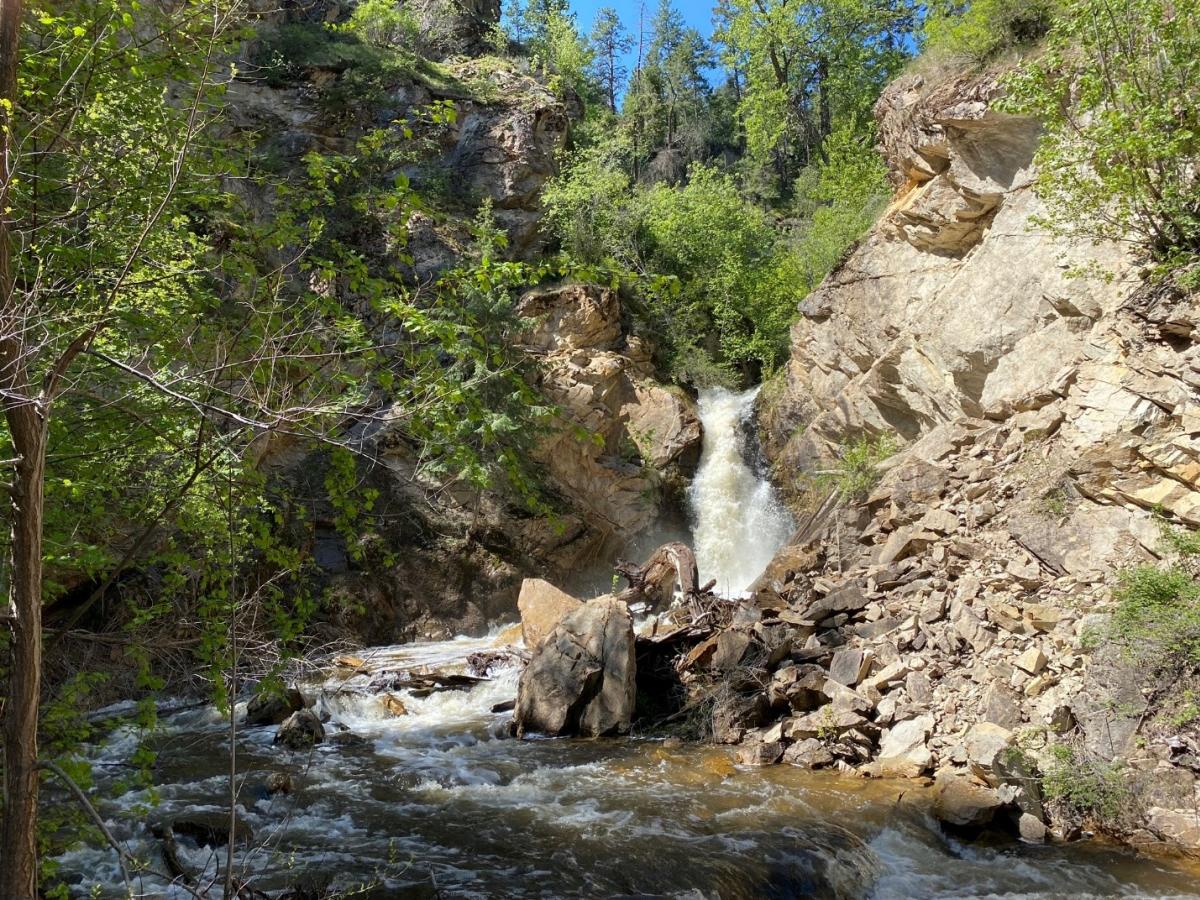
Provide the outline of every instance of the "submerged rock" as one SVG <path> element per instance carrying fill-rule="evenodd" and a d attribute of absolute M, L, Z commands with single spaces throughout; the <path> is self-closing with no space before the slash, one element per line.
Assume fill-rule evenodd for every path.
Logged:
<path fill-rule="evenodd" d="M 603 598 L 583 605 L 562 619 L 534 654 L 520 681 L 515 721 L 518 734 L 537 732 L 554 735 L 596 736 L 628 732 L 634 708 L 636 664 L 634 633 L 628 607 L 621 601 Z"/>
<path fill-rule="evenodd" d="M 306 750 L 325 739 L 325 729 L 317 716 L 311 709 L 301 709 L 291 714 L 280 726 L 273 743 L 282 745 L 292 750 Z"/>

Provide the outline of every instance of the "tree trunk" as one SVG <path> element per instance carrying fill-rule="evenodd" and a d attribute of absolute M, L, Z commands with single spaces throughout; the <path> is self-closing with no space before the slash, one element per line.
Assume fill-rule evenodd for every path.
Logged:
<path fill-rule="evenodd" d="M 22 899 L 35 897 L 38 883 L 36 837 L 39 777 L 37 765 L 37 733 L 42 667 L 41 651 L 43 492 L 46 434 L 38 400 L 30 389 L 24 335 L 25 321 L 15 289 L 12 268 L 12 244 L 9 190 L 12 168 L 14 112 L 11 106 L 0 110 L 0 265 L 0 387 L 3 391 L 3 407 L 17 461 L 12 482 L 10 586 L 9 618 L 12 636 L 3 735 L 5 804 L 0 842 L 0 897 Z M 0 0 L 0 97 L 15 102 L 17 54 L 22 0 Z"/>

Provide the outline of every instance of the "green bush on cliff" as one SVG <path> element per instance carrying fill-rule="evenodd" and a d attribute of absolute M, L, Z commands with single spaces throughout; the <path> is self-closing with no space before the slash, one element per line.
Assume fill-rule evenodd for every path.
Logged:
<path fill-rule="evenodd" d="M 1034 0 L 1028 3 L 1017 0 L 975 0 L 966 4 L 944 1 L 930 5 L 924 25 L 927 51 L 939 55 L 966 57 L 982 62 L 1004 50 L 1031 43 L 1044 36 L 1050 29 L 1056 3 L 1052 0 Z"/>
<path fill-rule="evenodd" d="M 1200 4 L 1195 0 L 1134 0 L 1118 4 L 1110 0 L 1066 0 L 1055 19 L 1045 56 L 1008 78 L 1009 110 L 1041 117 L 1046 129 L 1037 153 L 1038 190 L 1050 208 L 1042 224 L 1053 231 L 1135 244 L 1143 249 L 1163 273 L 1193 266 L 1200 252 L 1200 205 L 1196 164 L 1200 151 Z"/>
<path fill-rule="evenodd" d="M 858 500 L 866 497 L 878 482 L 882 474 L 879 467 L 882 462 L 896 453 L 899 447 L 891 434 L 885 433 L 872 437 L 863 437 L 844 445 L 839 452 L 839 461 L 836 467 L 822 476 L 821 487 L 834 487 L 843 499 Z"/>
<path fill-rule="evenodd" d="M 1063 806 L 1071 813 L 1101 822 L 1112 822 L 1119 817 L 1129 802 L 1129 791 L 1122 766 L 1118 763 L 1092 759 L 1080 750 L 1067 744 L 1057 744 L 1050 747 L 1050 760 L 1043 775 L 1042 788 L 1046 801 Z"/>
<path fill-rule="evenodd" d="M 1109 627 L 1109 638 L 1139 661 L 1161 669 L 1200 663 L 1200 584 L 1183 568 L 1176 566 L 1165 568 L 1143 565 L 1122 573 L 1116 596 L 1118 603 Z"/>

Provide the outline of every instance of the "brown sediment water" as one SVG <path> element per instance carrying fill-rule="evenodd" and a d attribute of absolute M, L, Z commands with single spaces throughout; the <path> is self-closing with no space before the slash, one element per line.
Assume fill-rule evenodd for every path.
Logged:
<path fill-rule="evenodd" d="M 516 669 L 504 669 L 474 688 L 422 696 L 396 691 L 408 714 L 390 716 L 361 673 L 307 686 L 332 731 L 348 726 L 362 743 L 318 746 L 310 753 L 290 754 L 272 746 L 274 727 L 243 729 L 238 741 L 243 774 L 239 812 L 254 831 L 254 842 L 238 851 L 239 873 L 257 889 L 269 892 L 299 883 L 347 889 L 363 886 L 367 897 L 465 897 L 884 898 L 1196 896 L 1199 871 L 1186 863 L 1149 859 L 1097 842 L 1039 848 L 1015 843 L 972 845 L 945 835 L 928 812 L 929 794 L 916 783 L 854 779 L 786 767 L 743 768 L 722 747 L 669 747 L 651 739 L 513 740 L 492 706 L 515 695 Z M 164 715 L 155 774 L 157 800 L 146 790 L 128 790 L 100 804 L 115 832 L 135 853 L 157 862 L 158 847 L 144 825 L 157 819 L 222 813 L 227 789 L 227 725 L 213 709 Z M 364 650 L 368 669 L 420 666 L 460 671 L 467 653 L 492 645 L 487 639 Z M 76 896 L 121 896 L 120 878 L 112 852 L 99 846 L 76 849 L 59 860 Z M 112 791 L 136 736 L 121 729 L 91 751 L 103 794 Z M 216 876 L 224 855 L 180 839 L 180 858 L 196 872 Z M 289 771 L 295 787 L 290 795 L 268 796 L 262 787 L 269 773 Z M 134 889 L 150 896 L 189 896 L 145 876 Z"/>

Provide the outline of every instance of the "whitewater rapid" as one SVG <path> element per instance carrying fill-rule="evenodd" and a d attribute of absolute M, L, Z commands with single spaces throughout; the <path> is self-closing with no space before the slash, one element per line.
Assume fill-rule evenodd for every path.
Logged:
<path fill-rule="evenodd" d="M 689 512 L 693 527 L 693 539 L 701 584 L 716 578 L 718 592 L 731 596 L 746 591 L 794 531 L 794 522 L 769 481 L 753 470 L 746 453 L 747 436 L 758 388 L 738 393 L 720 388 L 702 390 L 699 399 L 699 414 L 704 427 L 704 440 L 700 464 L 688 494 Z"/>
<path fill-rule="evenodd" d="M 518 668 L 502 665 L 475 687 L 427 695 L 396 688 L 407 714 L 391 717 L 369 687 L 372 670 L 464 672 L 469 654 L 496 648 L 494 637 L 363 650 L 366 671 L 335 670 L 302 686 L 331 733 L 348 726 L 358 740 L 292 754 L 272 745 L 274 726 L 239 730 L 239 818 L 253 830 L 253 841 L 238 848 L 237 874 L 249 887 L 269 894 L 294 887 L 368 898 L 530 898 L 660 897 L 693 900 L 750 900 L 812 896 L 845 900 L 972 897 L 1039 898 L 1115 896 L 1189 897 L 1196 873 L 1092 844 L 1068 847 L 966 844 L 944 834 L 928 811 L 928 793 L 912 782 L 852 779 L 780 766 L 761 769 L 736 766 L 727 747 L 669 746 L 655 739 L 519 740 L 508 737 L 507 713 L 492 711 L 516 693 Z M 157 736 L 153 791 L 128 784 L 126 765 L 138 735 L 124 726 L 89 750 L 97 781 L 93 795 L 114 837 L 152 869 L 162 868 L 151 822 L 227 813 L 228 724 L 209 706 L 164 713 Z M 74 848 L 57 859 L 73 899 L 126 897 L 112 850 L 98 843 Z M 179 857 L 216 899 L 224 852 L 180 839 Z M 193 891 L 142 871 L 131 886 L 135 895 L 185 900 Z M 288 772 L 295 786 L 289 795 L 265 796 L 258 788 L 270 774 Z"/>

